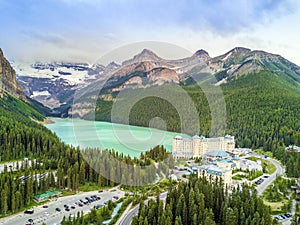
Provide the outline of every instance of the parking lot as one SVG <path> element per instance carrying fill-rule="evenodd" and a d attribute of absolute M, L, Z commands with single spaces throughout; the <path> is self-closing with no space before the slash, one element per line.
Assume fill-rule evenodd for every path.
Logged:
<path fill-rule="evenodd" d="M 33 214 L 26 214 L 23 212 L 4 218 L 0 219 L 0 224 L 6 225 L 17 224 L 15 225 L 30 224 L 30 218 L 35 225 L 45 223 L 48 225 L 60 224 L 64 216 L 67 218 L 70 216 L 72 217 L 77 216 L 77 213 L 82 211 L 85 214 L 89 212 L 94 207 L 104 205 L 110 200 L 114 200 L 114 196 L 119 198 L 124 196 L 124 192 L 118 190 L 113 191 L 104 191 L 100 193 L 97 191 L 87 192 L 65 197 L 61 197 L 56 200 L 53 200 L 44 204 L 43 206 L 38 206 L 33 208 L 34 212 Z M 96 196 L 100 198 L 96 200 L 88 202 L 86 198 L 91 198 L 91 196 Z"/>

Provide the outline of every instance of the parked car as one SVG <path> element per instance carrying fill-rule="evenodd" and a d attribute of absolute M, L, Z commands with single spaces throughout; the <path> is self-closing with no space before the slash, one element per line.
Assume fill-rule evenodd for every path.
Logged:
<path fill-rule="evenodd" d="M 284 216 L 286 216 L 288 218 L 292 217 L 292 214 L 290 213 L 285 213 Z"/>
<path fill-rule="evenodd" d="M 104 204 L 98 204 L 94 207 L 97 209 L 98 209 L 104 206 Z"/>
<path fill-rule="evenodd" d="M 54 209 L 59 212 L 62 210 L 59 208 Z"/>
<path fill-rule="evenodd" d="M 260 184 L 265 180 L 261 178 L 259 178 L 256 182 L 255 180 L 255 184 L 259 185 Z"/>
<path fill-rule="evenodd" d="M 283 219 L 279 216 L 275 216 L 274 218 L 278 220 L 282 220 Z"/>
<path fill-rule="evenodd" d="M 48 205 L 43 205 L 42 208 L 48 208 Z"/>
<path fill-rule="evenodd" d="M 34 210 L 32 209 L 27 209 L 29 210 L 25 210 L 24 213 L 27 214 L 33 214 L 34 212 Z"/>
<path fill-rule="evenodd" d="M 71 209 L 75 209 L 75 206 L 71 206 Z"/>

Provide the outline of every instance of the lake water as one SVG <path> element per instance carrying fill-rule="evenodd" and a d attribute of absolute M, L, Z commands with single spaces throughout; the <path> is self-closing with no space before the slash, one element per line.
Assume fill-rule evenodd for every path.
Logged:
<path fill-rule="evenodd" d="M 140 127 L 127 125 L 117 124 L 107 122 L 78 120 L 68 119 L 50 118 L 55 123 L 51 124 L 46 124 L 45 126 L 57 134 L 60 139 L 66 143 L 74 146 L 87 147 L 93 147 L 101 149 L 112 149 L 130 156 L 139 156 L 141 152 L 146 151 L 158 145 L 164 145 L 168 151 L 172 151 L 172 139 L 178 134 L 171 132 L 163 131 L 151 128 Z"/>

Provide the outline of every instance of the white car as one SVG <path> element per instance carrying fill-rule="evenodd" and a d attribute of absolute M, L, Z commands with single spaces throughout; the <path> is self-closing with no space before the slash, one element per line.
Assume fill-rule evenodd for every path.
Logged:
<path fill-rule="evenodd" d="M 49 212 L 45 212 L 44 214 L 45 216 L 49 216 L 50 215 Z"/>

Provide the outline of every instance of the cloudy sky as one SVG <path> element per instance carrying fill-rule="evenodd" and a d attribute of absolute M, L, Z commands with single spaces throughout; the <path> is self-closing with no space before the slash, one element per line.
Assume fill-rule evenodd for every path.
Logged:
<path fill-rule="evenodd" d="M 213 1 L 201 0 L 154 0 L 150 1 L 138 0 L 29 0 L 0 0 L 0 13 L 1 25 L 0 46 L 10 60 L 43 61 L 63 60 L 68 61 L 86 61 L 91 62 L 114 49 L 136 42 L 153 41 L 165 42 L 177 45 L 193 52 L 199 49 L 205 49 L 213 57 L 224 53 L 237 46 L 263 50 L 281 55 L 299 65 L 300 65 L 300 4 L 298 0 L 217 0 Z"/>

